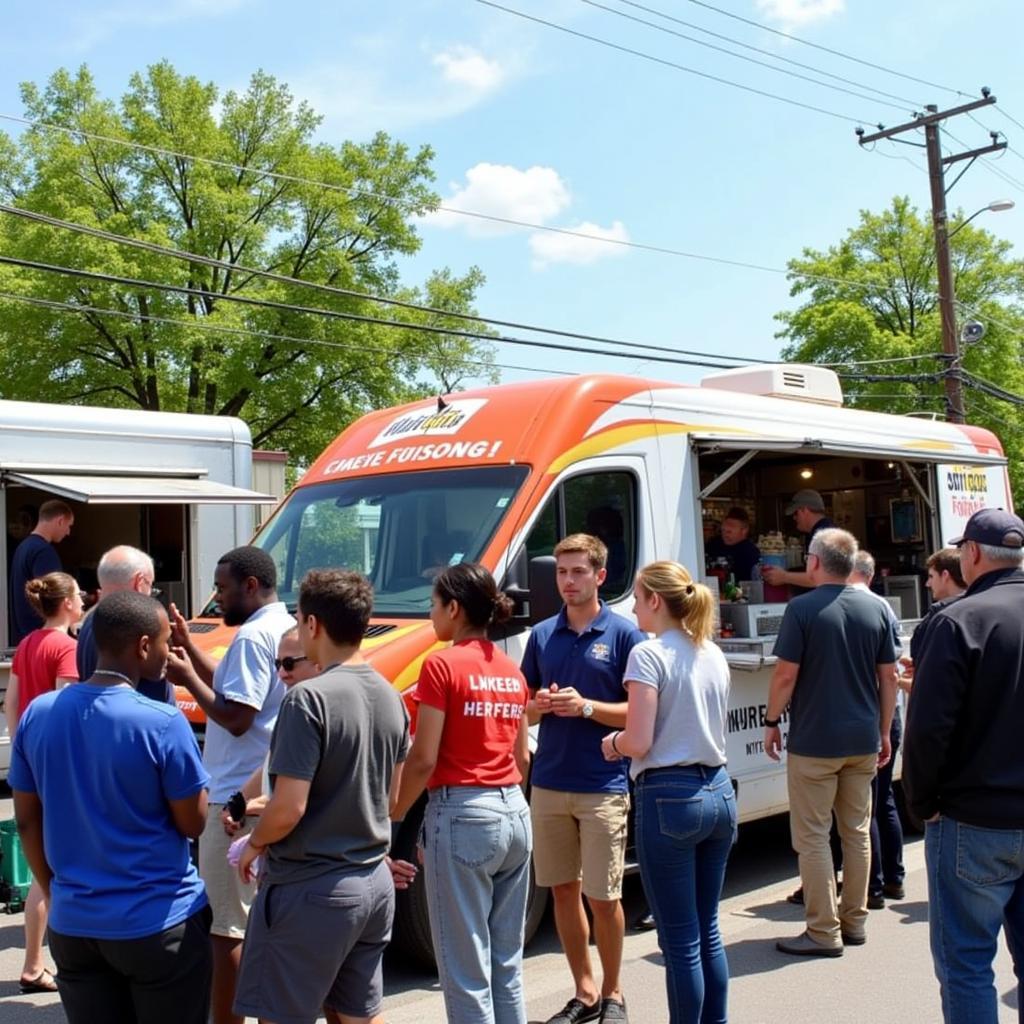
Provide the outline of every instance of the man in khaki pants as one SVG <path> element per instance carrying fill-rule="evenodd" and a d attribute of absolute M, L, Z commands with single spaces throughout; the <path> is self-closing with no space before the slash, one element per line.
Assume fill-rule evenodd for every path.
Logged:
<path fill-rule="evenodd" d="M 890 732 L 896 697 L 896 652 L 886 608 L 871 595 L 846 583 L 858 550 L 854 536 L 837 528 L 819 531 L 810 543 L 806 571 L 816 589 L 789 602 L 774 649 L 778 661 L 771 683 L 766 714 L 765 751 L 777 761 L 783 745 L 778 721 L 789 707 L 787 770 L 792 841 L 798 856 L 806 913 L 807 929 L 795 939 L 777 942 L 777 950 L 791 955 L 839 957 L 845 945 L 864 944 L 870 859 L 871 782 L 878 767 L 887 763 L 891 755 Z M 843 892 L 838 903 L 828 835 L 834 811 L 843 850 Z"/>

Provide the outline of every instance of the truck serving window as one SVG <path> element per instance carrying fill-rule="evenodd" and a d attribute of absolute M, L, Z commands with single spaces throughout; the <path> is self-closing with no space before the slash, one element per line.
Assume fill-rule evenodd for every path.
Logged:
<path fill-rule="evenodd" d="M 327 482 L 297 489 L 252 542 L 272 554 L 278 569 L 278 596 L 294 611 L 302 575 L 311 568 L 339 567 L 358 570 L 368 576 L 375 587 L 375 616 L 428 615 L 432 580 L 447 565 L 479 559 L 529 472 L 523 466 L 497 466 L 402 473 Z"/>

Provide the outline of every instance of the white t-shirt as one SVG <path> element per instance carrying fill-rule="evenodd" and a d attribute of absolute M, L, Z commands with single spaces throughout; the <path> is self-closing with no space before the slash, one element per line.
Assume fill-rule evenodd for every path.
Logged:
<path fill-rule="evenodd" d="M 635 645 L 630 652 L 624 677 L 626 686 L 643 685 L 655 687 L 659 693 L 652 746 L 644 757 L 631 759 L 630 774 L 633 779 L 649 768 L 696 764 L 714 767 L 725 764 L 727 711 L 730 683 L 729 671 L 723 652 L 709 640 L 698 647 L 683 631 L 674 629 Z"/>
<path fill-rule="evenodd" d="M 273 602 L 255 611 L 239 629 L 214 674 L 213 689 L 230 700 L 255 708 L 257 712 L 251 728 L 238 738 L 209 718 L 207 722 L 204 750 L 204 764 L 211 777 L 209 800 L 223 804 L 234 791 L 239 790 L 263 761 L 269 749 L 271 735 L 285 690 L 274 665 L 280 637 L 297 624 L 283 602 Z"/>

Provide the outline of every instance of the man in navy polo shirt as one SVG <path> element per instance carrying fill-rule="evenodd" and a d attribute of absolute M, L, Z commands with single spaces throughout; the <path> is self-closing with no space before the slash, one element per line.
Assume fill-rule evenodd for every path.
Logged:
<path fill-rule="evenodd" d="M 628 701 L 622 678 L 630 649 L 645 637 L 633 624 L 611 612 L 597 594 L 606 574 L 607 548 L 598 538 L 582 533 L 564 538 L 554 549 L 558 589 L 565 606 L 558 614 L 533 628 L 521 666 L 533 696 L 529 708 L 531 721 L 540 721 L 538 749 L 533 762 L 531 807 L 534 837 L 534 862 L 537 884 L 552 888 L 557 929 L 575 982 L 575 996 L 546 1024 L 580 1024 L 587 1021 L 624 1022 L 627 1018 L 619 978 L 625 923 L 620 900 L 624 867 L 629 801 L 626 762 L 606 762 L 600 744 L 609 728 L 624 728 Z M 582 895 L 592 910 L 596 943 L 603 970 L 602 986 L 597 986 L 588 950 L 589 930 Z"/>

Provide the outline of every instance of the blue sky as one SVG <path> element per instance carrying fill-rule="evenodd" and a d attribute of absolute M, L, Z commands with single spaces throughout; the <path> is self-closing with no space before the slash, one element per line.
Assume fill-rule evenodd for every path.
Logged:
<path fill-rule="evenodd" d="M 57 68 L 88 64 L 105 94 L 121 96 L 130 73 L 162 58 L 225 89 L 242 87 L 256 67 L 276 75 L 325 116 L 321 134 L 325 141 L 362 140 L 380 128 L 414 145 L 434 146 L 438 190 L 449 205 L 656 246 L 779 268 L 805 247 L 823 248 L 839 240 L 864 209 L 881 210 L 895 194 L 908 194 L 926 211 L 929 192 L 922 151 L 883 142 L 870 154 L 855 145 L 854 123 L 776 102 L 575 38 L 470 0 L 390 0 L 335 2 L 252 0 L 87 0 L 40 3 L 8 9 L 0 42 L 0 112 L 20 114 L 19 82 L 43 82 Z M 648 343 L 740 356 L 772 359 L 778 352 L 773 314 L 790 304 L 785 276 L 493 225 L 453 214 L 422 224 L 423 250 L 402 265 L 406 281 L 421 281 L 432 267 L 480 265 L 488 279 L 477 304 L 484 315 Z M 987 84 L 1008 113 L 1024 124 L 1024 89 L 1016 41 L 1024 37 L 1024 5 L 1017 0 L 991 0 L 983 6 L 943 0 L 712 0 L 717 6 L 824 46 L 975 96 Z M 947 107 L 962 101 L 955 93 L 900 79 L 724 17 L 690 0 L 643 0 L 646 7 L 857 82 L 913 101 L 856 98 L 766 70 L 634 23 L 578 0 L 500 0 L 507 6 L 671 61 L 873 124 L 895 125 L 928 102 Z M 1001 170 L 1024 184 L 1024 131 L 990 107 L 976 115 L 983 124 L 1005 132 L 1016 153 L 976 164 L 950 194 L 951 205 L 970 213 L 999 197 L 1017 199 L 1019 208 L 975 221 L 1020 248 L 1024 231 L 1024 189 L 997 176 Z M 669 380 L 695 381 L 709 370 L 500 346 L 497 361 L 551 370 L 638 372 Z M 949 128 L 972 148 L 989 142 L 983 127 L 961 117 Z M 700 34 L 614 0 L 602 4 L 692 35 Z M 530 379 L 534 373 L 506 370 L 503 379 Z"/>

